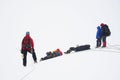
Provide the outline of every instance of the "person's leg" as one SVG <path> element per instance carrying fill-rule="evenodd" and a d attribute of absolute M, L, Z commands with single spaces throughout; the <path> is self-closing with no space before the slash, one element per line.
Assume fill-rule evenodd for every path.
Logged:
<path fill-rule="evenodd" d="M 99 37 L 98 42 L 98 47 L 102 46 L 101 45 L 101 39 Z"/>
<path fill-rule="evenodd" d="M 27 50 L 24 50 L 23 53 L 23 66 L 26 66 L 27 62 Z"/>
<path fill-rule="evenodd" d="M 103 47 L 106 47 L 106 36 L 103 36 Z"/>
<path fill-rule="evenodd" d="M 37 59 L 36 54 L 34 49 L 33 48 L 32 55 L 34 62 L 37 62 Z"/>
<path fill-rule="evenodd" d="M 96 48 L 100 47 L 99 46 L 99 39 L 97 39 L 96 44 Z"/>

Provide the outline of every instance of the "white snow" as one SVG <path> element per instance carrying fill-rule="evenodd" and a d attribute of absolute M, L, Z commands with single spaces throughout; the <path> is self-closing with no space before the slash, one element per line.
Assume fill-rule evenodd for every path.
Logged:
<path fill-rule="evenodd" d="M 59 47 L 63 52 L 70 48 L 68 47 L 79 45 L 90 44 L 92 49 L 95 47 L 96 41 L 95 37 L 96 35 L 96 27 L 102 22 L 108 24 L 112 32 L 111 36 L 107 38 L 108 47 L 112 47 L 109 45 L 120 45 L 120 36 L 119 38 L 120 30 L 120 8 L 120 0 L 0 0 L 0 28 L 1 26 L 0 33 L 0 47 L 1 51 L 0 60 L 0 80 L 42 80 L 40 79 L 49 80 L 49 79 L 56 80 L 64 80 L 62 79 L 71 80 L 120 80 L 120 58 L 119 49 L 115 50 L 117 48 L 107 49 L 101 49 L 104 51 L 98 50 L 91 50 L 79 52 L 61 56 L 53 59 L 47 60 L 43 62 L 39 62 L 40 58 L 45 56 L 45 52 L 54 50 Z M 38 64 L 33 63 L 32 57 L 29 53 L 26 60 L 28 60 L 27 67 L 23 67 L 22 63 L 21 52 L 20 54 L 21 43 L 26 31 L 30 31 L 31 36 L 34 40 L 35 44 L 35 49 L 37 56 L 38 60 Z M 117 46 L 118 49 L 120 46 Z"/>

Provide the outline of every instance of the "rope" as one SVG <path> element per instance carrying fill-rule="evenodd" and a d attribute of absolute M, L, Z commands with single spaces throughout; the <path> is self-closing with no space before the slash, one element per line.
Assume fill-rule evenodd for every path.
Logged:
<path fill-rule="evenodd" d="M 108 46 L 114 49 L 119 50 L 120 50 L 120 45 L 118 43 L 117 45 L 115 44 L 112 45 L 108 43 Z"/>
<path fill-rule="evenodd" d="M 108 50 L 102 49 L 91 49 L 92 51 L 96 51 L 107 52 L 116 53 L 120 53 L 120 51 L 113 51 L 106 49 Z"/>
<path fill-rule="evenodd" d="M 33 69 L 23 76 L 20 80 L 23 80 L 32 73 L 35 69 L 35 67 L 33 67 Z"/>

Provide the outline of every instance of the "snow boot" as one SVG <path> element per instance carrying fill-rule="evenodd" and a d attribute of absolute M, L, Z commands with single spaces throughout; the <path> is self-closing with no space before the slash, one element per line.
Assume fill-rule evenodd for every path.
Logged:
<path fill-rule="evenodd" d="M 106 47 L 106 42 L 103 42 L 103 46 L 101 47 Z"/>

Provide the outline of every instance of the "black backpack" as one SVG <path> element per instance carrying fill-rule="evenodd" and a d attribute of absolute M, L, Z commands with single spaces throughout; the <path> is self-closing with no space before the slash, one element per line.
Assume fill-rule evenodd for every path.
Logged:
<path fill-rule="evenodd" d="M 105 35 L 108 36 L 112 35 L 111 34 L 111 32 L 108 26 L 108 25 L 105 24 L 104 27 L 105 31 Z"/>

